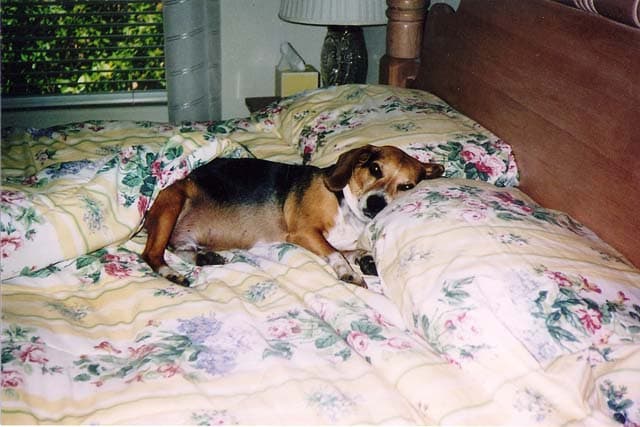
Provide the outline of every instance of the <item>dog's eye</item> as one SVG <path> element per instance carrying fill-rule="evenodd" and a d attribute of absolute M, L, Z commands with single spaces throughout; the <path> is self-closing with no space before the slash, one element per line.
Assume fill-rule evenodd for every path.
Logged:
<path fill-rule="evenodd" d="M 397 190 L 400 191 L 406 191 L 410 190 L 416 186 L 413 184 L 401 184 L 397 186 Z"/>
<path fill-rule="evenodd" d="M 373 163 L 369 166 L 369 170 L 372 175 L 376 178 L 379 179 L 383 177 L 382 171 L 380 167 L 377 163 Z"/>

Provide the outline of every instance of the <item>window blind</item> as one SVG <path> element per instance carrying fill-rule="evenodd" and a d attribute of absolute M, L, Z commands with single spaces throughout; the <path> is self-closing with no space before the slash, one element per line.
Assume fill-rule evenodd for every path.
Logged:
<path fill-rule="evenodd" d="M 125 91 L 165 90 L 164 52 L 162 2 L 145 0 L 2 0 L 2 96 L 22 96 L 111 93 Z"/>

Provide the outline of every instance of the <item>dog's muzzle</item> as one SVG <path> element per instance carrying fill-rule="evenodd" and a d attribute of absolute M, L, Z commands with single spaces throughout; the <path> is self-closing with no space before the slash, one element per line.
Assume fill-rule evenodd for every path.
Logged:
<path fill-rule="evenodd" d="M 387 202 L 385 198 L 381 195 L 377 194 L 374 194 L 367 197 L 365 206 L 363 210 L 364 215 L 369 218 L 373 218 L 381 211 L 387 206 Z"/>

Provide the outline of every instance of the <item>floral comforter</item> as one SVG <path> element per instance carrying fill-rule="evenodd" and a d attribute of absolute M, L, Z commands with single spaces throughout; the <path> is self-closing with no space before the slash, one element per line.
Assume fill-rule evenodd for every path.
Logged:
<path fill-rule="evenodd" d="M 178 127 L 155 123 L 99 122 L 3 134 L 2 220 L 2 423 L 143 424 L 378 424 L 639 425 L 640 419 L 640 272 L 578 222 L 561 213 L 542 208 L 516 189 L 517 171 L 509 145 L 427 93 L 374 86 L 348 86 L 304 94 L 273 105 L 250 118 Z M 368 290 L 340 282 L 325 262 L 300 247 L 283 243 L 227 252 L 225 266 L 194 267 L 167 252 L 168 261 L 195 283 L 190 289 L 177 286 L 155 275 L 140 257 L 146 237 L 140 226 L 145 212 L 159 190 L 215 156 L 254 156 L 292 162 L 329 163 L 341 150 L 367 142 L 395 144 L 418 157 L 443 160 L 448 178 L 424 182 L 380 213 L 366 228 L 360 243 L 373 252 L 381 277 L 367 277 Z"/>

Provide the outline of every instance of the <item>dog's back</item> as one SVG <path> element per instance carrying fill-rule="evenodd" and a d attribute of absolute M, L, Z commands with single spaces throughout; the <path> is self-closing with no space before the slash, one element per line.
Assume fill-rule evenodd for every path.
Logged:
<path fill-rule="evenodd" d="M 282 207 L 287 197 L 292 193 L 296 194 L 301 197 L 310 184 L 311 181 L 321 173 L 320 169 L 312 166 L 292 165 L 251 158 L 232 159 L 228 158 L 218 158 L 197 169 L 190 175 L 190 179 L 212 200 L 227 204 L 256 206 L 263 204 L 275 204 Z"/>
<path fill-rule="evenodd" d="M 320 176 L 322 170 L 310 166 L 290 165 L 255 159 L 216 159 L 194 171 L 188 179 L 190 194 L 179 217 L 169 243 L 177 251 L 193 251 L 203 247 L 214 251 L 238 248 L 250 248 L 258 242 L 269 242 L 286 241 L 287 231 L 284 215 L 284 205 L 288 198 L 301 199 L 314 179 Z"/>

